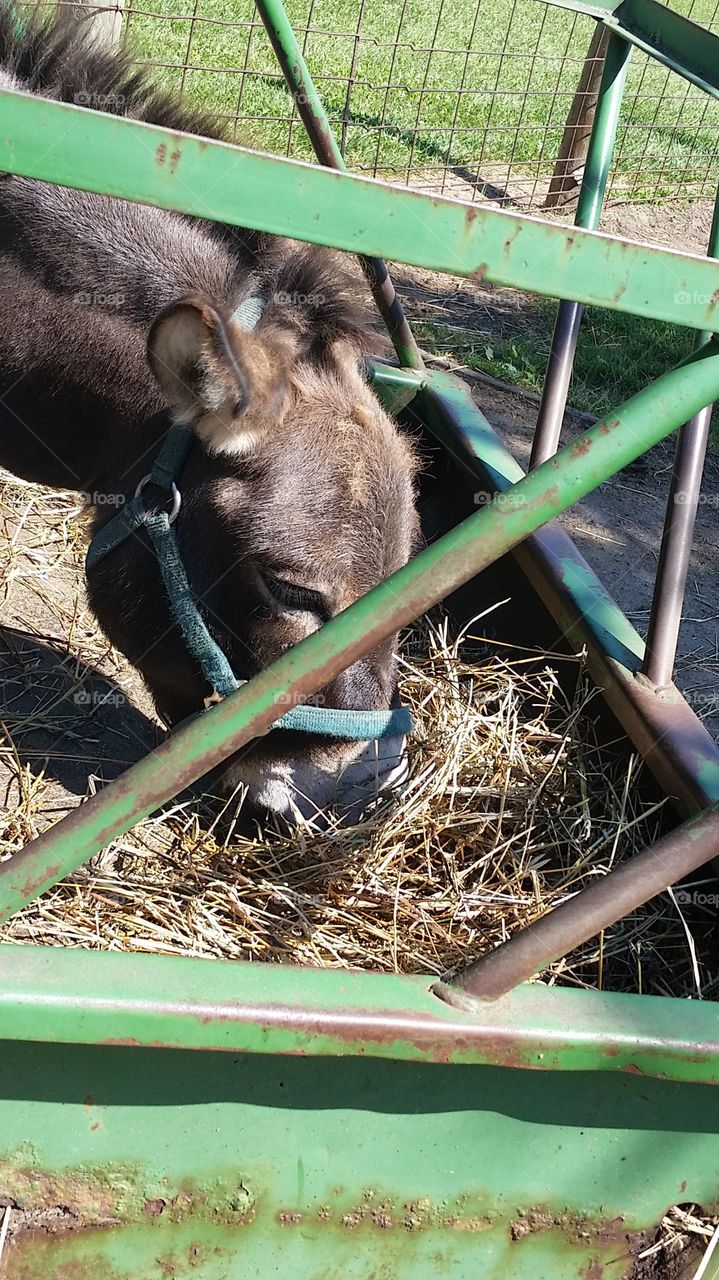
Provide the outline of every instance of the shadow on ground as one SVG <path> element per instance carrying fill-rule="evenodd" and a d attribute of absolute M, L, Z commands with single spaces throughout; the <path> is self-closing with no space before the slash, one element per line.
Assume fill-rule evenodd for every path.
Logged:
<path fill-rule="evenodd" d="M 93 668 L 78 669 L 78 663 L 62 646 L 40 641 L 14 627 L 4 626 L 0 628 L 0 715 L 4 728 L 3 737 L 9 765 L 0 794 L 0 807 L 10 807 L 18 802 L 19 772 L 26 769 L 35 777 L 42 773 L 68 792 L 82 797 L 119 775 L 164 740 L 162 730 L 134 706 L 127 689 Z"/>

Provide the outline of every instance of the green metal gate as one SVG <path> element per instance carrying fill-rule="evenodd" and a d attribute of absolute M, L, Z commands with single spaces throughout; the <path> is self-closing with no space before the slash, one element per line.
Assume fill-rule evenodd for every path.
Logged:
<path fill-rule="evenodd" d="M 499 495 L 389 579 L 0 867 L 0 919 L 6 918 L 308 697 L 342 669 L 511 549 L 573 644 L 585 643 L 595 681 L 686 822 L 676 831 L 445 984 L 417 978 L 5 946 L 0 951 L 0 1199 L 26 1226 L 2 1251 L 0 1271 L 13 1280 L 183 1277 L 467 1277 L 616 1280 L 629 1275 L 648 1231 L 672 1202 L 719 1203 L 719 1112 L 708 1086 L 719 1082 L 719 1017 L 716 1004 L 559 990 L 525 983 L 544 964 L 711 859 L 719 849 L 719 751 L 672 683 L 671 674 L 711 405 L 719 393 L 719 220 L 715 217 L 708 260 L 597 235 L 628 55 L 636 45 L 716 98 L 719 94 L 719 40 L 651 0 L 571 6 L 606 24 L 611 35 L 575 228 L 417 194 L 347 175 L 280 0 L 262 0 L 259 8 L 324 170 L 5 90 L 0 93 L 0 169 L 358 252 L 397 349 L 399 366 L 375 365 L 376 390 L 391 410 L 407 405 L 449 449 L 474 488 L 478 480 Z M 530 472 L 524 477 L 457 380 L 424 368 L 381 257 L 559 297 L 560 306 Z M 657 442 L 680 430 L 647 648 L 566 536 L 547 522 Z M 687 326 L 698 333 L 694 355 L 556 452 L 582 305 L 598 305 Z"/>

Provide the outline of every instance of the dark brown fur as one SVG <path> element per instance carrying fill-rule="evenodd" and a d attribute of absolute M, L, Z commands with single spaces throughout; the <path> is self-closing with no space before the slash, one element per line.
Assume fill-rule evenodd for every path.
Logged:
<path fill-rule="evenodd" d="M 155 209 L 7 175 L 0 184 L 0 463 L 28 479 L 81 489 L 97 507 L 98 525 L 108 518 L 147 472 L 172 416 L 191 422 L 198 436 L 182 475 L 183 508 L 176 530 L 189 579 L 208 626 L 229 656 L 238 677 L 247 678 L 407 561 L 415 533 L 411 448 L 382 411 L 361 374 L 362 358 L 374 341 L 357 300 L 358 278 L 330 251 L 222 227 Z M 19 41 L 0 7 L 0 61 L 5 83 L 67 101 L 95 102 L 151 123 L 212 134 L 209 120 L 157 93 L 124 53 L 92 46 L 85 23 L 36 21 Z M 161 714 L 172 723 L 197 709 L 209 692 L 173 625 L 153 554 L 142 535 L 128 540 L 89 575 L 90 600 L 103 629 L 146 678 Z M 289 776 L 306 812 L 332 799 L 339 769 L 354 768 L 359 747 L 275 732 L 227 774 L 230 785 L 243 781 L 266 807 L 286 809 L 277 799 Z M 349 669 L 320 694 L 329 706 L 380 709 L 391 704 L 395 688 L 393 647 L 390 643 Z M 239 302 L 252 293 L 268 299 L 257 331 L 247 334 L 229 318 Z"/>

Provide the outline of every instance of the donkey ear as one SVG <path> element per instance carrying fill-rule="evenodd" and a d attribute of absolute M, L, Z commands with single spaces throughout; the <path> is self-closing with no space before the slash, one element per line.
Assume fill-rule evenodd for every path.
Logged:
<path fill-rule="evenodd" d="M 191 422 L 200 414 L 219 409 L 228 398 L 237 403 L 240 412 L 247 407 L 250 397 L 249 379 L 246 371 L 232 350 L 225 323 L 216 309 L 203 299 L 191 297 L 182 299 L 163 310 L 151 326 L 148 342 L 148 353 L 150 365 L 170 406 L 183 420 Z"/>
<path fill-rule="evenodd" d="M 252 375 L 220 312 L 203 298 L 189 297 L 166 307 L 152 324 L 147 342 L 147 355 L 152 370 L 175 418 L 193 427 L 213 452 L 245 453 L 249 443 L 244 417 L 252 400 Z"/>

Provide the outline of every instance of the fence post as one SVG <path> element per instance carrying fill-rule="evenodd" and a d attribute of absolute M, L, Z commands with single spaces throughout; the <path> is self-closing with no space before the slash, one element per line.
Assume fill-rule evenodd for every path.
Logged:
<path fill-rule="evenodd" d="M 585 161 L 595 112 L 609 35 L 608 30 L 601 23 L 597 23 L 585 60 L 578 86 L 568 114 L 558 156 L 543 208 L 549 209 L 566 203 L 578 195 L 581 183 L 581 170 Z"/>
<path fill-rule="evenodd" d="M 78 19 L 88 17 L 82 10 L 89 10 L 93 13 L 91 18 L 93 29 L 97 32 L 98 38 L 108 45 L 114 45 L 120 43 L 125 4 L 125 0 L 111 0 L 107 5 L 98 0 L 78 0 L 71 10 Z"/>

